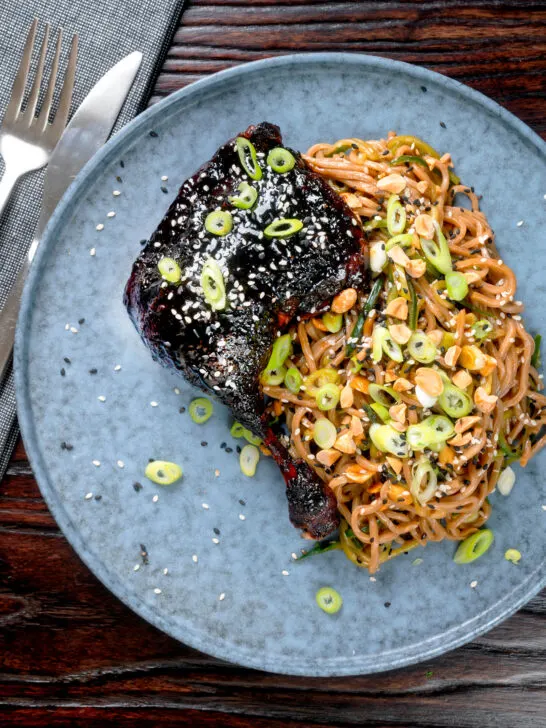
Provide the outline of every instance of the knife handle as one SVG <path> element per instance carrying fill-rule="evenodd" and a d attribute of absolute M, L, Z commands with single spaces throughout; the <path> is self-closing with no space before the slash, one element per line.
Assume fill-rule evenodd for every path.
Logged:
<path fill-rule="evenodd" d="M 17 276 L 8 295 L 6 302 L 0 313 L 0 383 L 7 373 L 12 356 L 15 337 L 15 331 L 24 285 L 30 265 L 30 258 L 27 256 L 22 267 Z"/>

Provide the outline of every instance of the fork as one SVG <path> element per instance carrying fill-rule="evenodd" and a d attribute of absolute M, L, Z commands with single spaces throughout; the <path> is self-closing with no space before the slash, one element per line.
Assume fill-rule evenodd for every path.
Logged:
<path fill-rule="evenodd" d="M 36 114 L 40 92 L 44 79 L 45 64 L 50 31 L 49 23 L 45 25 L 45 31 L 39 54 L 37 67 L 25 110 L 21 111 L 23 103 L 39 20 L 35 18 L 29 31 L 20 65 L 13 85 L 11 97 L 0 130 L 0 151 L 5 163 L 5 171 L 0 183 L 0 217 L 19 178 L 27 173 L 41 168 L 46 165 L 67 123 L 71 105 L 77 58 L 78 36 L 74 34 L 71 44 L 67 67 L 59 96 L 59 103 L 53 119 L 49 121 L 57 79 L 62 45 L 62 28 L 58 32 L 55 51 L 47 88 L 38 114 Z"/>

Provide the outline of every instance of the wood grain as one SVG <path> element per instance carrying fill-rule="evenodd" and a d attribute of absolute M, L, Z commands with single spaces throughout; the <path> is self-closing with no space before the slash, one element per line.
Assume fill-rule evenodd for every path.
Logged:
<path fill-rule="evenodd" d="M 234 728 L 280 728 L 346 726 L 422 728 L 533 728 L 546 726 L 546 591 L 517 614 L 475 642 L 428 663 L 375 676 L 334 679 L 312 679 L 277 676 L 228 665 L 175 642 L 141 620 L 107 592 L 79 560 L 58 529 L 38 491 L 23 446 L 19 442 L 0 490 L 0 726 L 230 726 Z M 189 3 L 150 102 L 207 75 L 246 61 L 290 52 L 332 50 L 370 53 L 422 65 L 457 79 L 491 96 L 546 138 L 546 2 L 444 2 L 318 2 L 314 0 L 197 0 Z"/>

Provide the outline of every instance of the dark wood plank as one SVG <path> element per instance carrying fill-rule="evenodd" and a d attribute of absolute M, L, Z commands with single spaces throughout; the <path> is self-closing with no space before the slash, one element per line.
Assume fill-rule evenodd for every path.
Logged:
<path fill-rule="evenodd" d="M 379 675 L 336 679 L 308 679 L 271 675 L 222 663 L 180 644 L 146 624 L 114 598 L 81 563 L 59 531 L 39 493 L 20 441 L 0 489 L 0 726 L 230 726 L 234 728 L 282 728 L 367 725 L 382 728 L 488 728 L 533 728 L 546 726 L 546 591 L 512 618 L 469 645 L 424 664 Z M 248 61 L 289 52 L 335 50 L 370 53 L 422 65 L 458 79 L 491 96 L 546 137 L 546 2 L 471 0 L 324 2 L 313 0 L 195 0 L 188 5 L 151 102 L 206 75 Z"/>

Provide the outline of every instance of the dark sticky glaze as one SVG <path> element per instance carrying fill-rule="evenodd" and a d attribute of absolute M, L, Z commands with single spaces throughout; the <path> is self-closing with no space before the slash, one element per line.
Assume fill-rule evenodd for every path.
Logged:
<path fill-rule="evenodd" d="M 268 167 L 265 160 L 270 149 L 283 145 L 278 127 L 265 123 L 249 127 L 243 135 L 254 144 L 263 176 L 258 182 L 249 178 L 241 165 L 234 140 L 230 140 L 194 176 L 187 180 L 135 263 L 125 291 L 125 302 L 133 322 L 156 359 L 179 370 L 190 382 L 211 393 L 230 407 L 236 420 L 266 439 L 286 479 L 291 521 L 314 538 L 322 537 L 337 527 L 338 517 L 332 493 L 303 461 L 293 461 L 276 436 L 262 420 L 264 402 L 258 379 L 267 362 L 274 337 L 297 316 L 309 316 L 327 306 L 330 298 L 348 286 L 364 287 L 365 246 L 358 222 L 344 202 L 321 177 L 309 169 L 297 152 L 290 150 L 296 159 L 294 170 L 280 175 Z M 200 282 L 201 269 L 209 256 L 216 260 L 223 271 L 228 303 L 224 311 L 213 311 L 203 297 Z M 278 218 L 297 218 L 305 224 L 302 231 L 284 240 L 266 238 L 262 231 Z M 222 238 L 207 232 L 204 225 L 207 213 L 219 209 L 232 213 L 233 229 Z M 244 180 L 258 190 L 258 200 L 252 210 L 238 210 L 227 201 Z M 179 284 L 164 282 L 157 266 L 161 257 L 175 258 L 183 271 Z"/>

